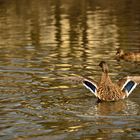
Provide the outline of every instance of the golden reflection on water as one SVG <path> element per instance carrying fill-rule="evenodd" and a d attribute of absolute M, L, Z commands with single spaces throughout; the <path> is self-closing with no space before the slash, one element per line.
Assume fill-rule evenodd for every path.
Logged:
<path fill-rule="evenodd" d="M 131 1 L 130 4 L 127 0 L 121 1 L 110 0 L 106 1 L 79 0 L 75 1 L 55 0 L 32 0 L 28 1 L 22 0 L 18 1 L 14 0 L 10 1 L 0 1 L 0 90 L 1 94 L 0 99 L 0 125 L 3 139 L 27 139 L 33 138 L 47 139 L 58 138 L 63 139 L 67 138 L 71 139 L 88 138 L 86 139 L 98 138 L 96 139 L 113 138 L 110 136 L 129 138 L 133 138 L 132 136 L 139 138 L 138 128 L 139 112 L 139 89 L 128 99 L 117 102 L 106 103 L 104 102 L 97 104 L 94 96 L 81 86 L 77 85 L 68 85 L 57 80 L 58 77 L 73 75 L 81 75 L 99 79 L 102 70 L 98 67 L 98 63 L 102 60 L 108 61 L 112 78 L 117 77 L 125 76 L 129 74 L 135 75 L 140 74 L 139 67 L 139 63 L 117 62 L 114 58 L 115 53 L 115 48 L 119 47 L 130 50 L 138 50 L 140 43 L 140 9 L 140 2 Z M 128 133 L 133 135 L 129 137 Z"/>
<path fill-rule="evenodd" d="M 104 10 L 106 11 L 102 11 L 97 9 L 94 13 L 92 11 L 88 11 L 90 12 L 87 17 L 87 25 L 89 30 L 87 30 L 87 35 L 88 43 L 89 41 L 92 46 L 93 44 L 93 47 L 98 48 L 100 46 L 104 46 L 109 44 L 110 45 L 114 47 L 116 47 L 120 44 L 117 43 L 119 43 L 118 38 L 118 33 L 117 20 L 115 16 L 110 17 L 109 12 L 110 11 Z"/>
<path fill-rule="evenodd" d="M 85 63 L 90 64 L 94 62 L 94 60 L 98 60 L 100 58 L 108 59 L 108 57 L 113 57 L 115 52 L 115 48 L 121 45 L 119 40 L 120 30 L 118 18 L 115 14 L 110 15 L 110 9 L 101 9 L 97 6 L 95 9 L 91 9 L 89 2 L 87 6 L 90 10 L 87 11 L 82 1 L 81 8 L 76 10 L 78 11 L 74 11 L 73 3 L 64 2 L 62 6 L 60 2 L 40 1 L 22 2 L 23 4 L 17 8 L 18 3 L 11 2 L 6 4 L 9 4 L 7 14 L 4 10 L 0 15 L 1 21 L 0 23 L 2 28 L 0 28 L 1 33 L 0 40 L 1 45 L 0 47 L 5 46 L 9 46 L 9 50 L 10 55 L 15 54 L 14 50 L 20 46 L 23 46 L 25 50 L 29 50 L 29 48 L 35 49 L 40 46 L 44 48 L 45 46 L 50 49 L 53 45 L 59 47 L 53 49 L 58 51 L 57 58 L 63 57 L 67 58 L 70 56 L 77 57 L 74 59 L 80 59 Z M 34 57 L 34 53 L 31 54 L 31 56 Z M 28 7 L 27 11 L 23 10 Z M 64 62 L 69 64 L 69 61 Z M 105 49 L 109 47 L 109 49 Z M 61 60 L 64 61 L 64 59 Z"/>
<path fill-rule="evenodd" d="M 5 17 L 1 17 L 1 27 L 4 27 L 6 31 L 1 33 L 1 44 L 4 44 L 3 45 L 8 43 L 10 47 L 12 46 L 25 44 L 30 46 L 31 45 L 37 44 L 39 45 L 43 44 L 56 43 L 60 43 L 63 48 L 71 47 L 71 44 L 74 39 L 81 47 L 80 41 L 81 42 L 83 42 L 85 46 L 87 43 L 92 47 L 96 47 L 104 45 L 110 43 L 113 45 L 111 46 L 117 46 L 118 40 L 117 41 L 118 34 L 117 32 L 118 28 L 116 24 L 116 17 L 110 17 L 108 13 L 110 12 L 106 11 L 96 10 L 94 12 L 90 11 L 86 14 L 82 11 L 82 16 L 78 15 L 79 18 L 85 18 L 86 22 L 82 23 L 81 25 L 76 23 L 72 24 L 70 20 L 70 13 L 67 13 L 67 15 L 63 14 L 62 9 L 59 5 L 55 7 L 51 6 L 49 2 L 43 2 L 48 5 L 47 8 L 44 6 L 41 8 L 36 7 L 37 4 L 41 5 L 44 4 L 39 2 L 41 1 L 35 1 L 37 2 L 25 3 L 22 5 L 17 9 L 15 4 L 11 2 L 9 5 L 8 9 L 8 13 Z M 25 6 L 29 7 L 27 12 L 22 10 L 26 7 Z M 76 37 L 72 37 L 72 33 L 74 33 Z M 108 37 L 109 39 L 110 42 L 108 42 Z M 5 14 L 7 13 L 3 13 L 1 14 Z M 3 28 L 0 30 L 4 30 Z"/>

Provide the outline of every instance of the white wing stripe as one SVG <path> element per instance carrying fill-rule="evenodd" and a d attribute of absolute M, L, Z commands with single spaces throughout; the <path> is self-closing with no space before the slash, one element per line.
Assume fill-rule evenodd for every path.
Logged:
<path fill-rule="evenodd" d="M 124 90 L 126 92 L 127 96 L 128 97 L 136 87 L 137 85 L 137 83 L 135 81 L 128 79 L 123 86 L 121 90 Z"/>
<path fill-rule="evenodd" d="M 94 94 L 97 98 L 97 85 L 94 83 L 86 79 L 83 81 L 83 85 L 93 93 L 94 93 Z"/>

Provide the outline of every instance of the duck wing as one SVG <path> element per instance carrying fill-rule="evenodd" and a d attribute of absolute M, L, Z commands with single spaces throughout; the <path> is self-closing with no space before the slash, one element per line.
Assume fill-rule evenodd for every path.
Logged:
<path fill-rule="evenodd" d="M 97 83 L 93 80 L 89 78 L 87 78 L 80 76 L 71 76 L 69 77 L 64 77 L 63 80 L 66 81 L 67 81 L 73 84 L 81 84 L 81 83 L 88 89 L 97 97 Z"/>
<path fill-rule="evenodd" d="M 124 78 L 119 80 L 117 83 L 121 89 L 121 90 L 127 94 L 127 98 L 129 96 L 136 87 L 139 83 L 140 85 L 140 76 L 126 76 L 128 77 L 124 77 Z"/>

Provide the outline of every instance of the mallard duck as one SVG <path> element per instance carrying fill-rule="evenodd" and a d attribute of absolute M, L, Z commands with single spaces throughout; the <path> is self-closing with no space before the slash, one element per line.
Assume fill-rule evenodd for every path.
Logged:
<path fill-rule="evenodd" d="M 116 54 L 116 58 L 119 59 L 123 59 L 129 61 L 140 61 L 140 52 L 123 52 L 125 51 L 120 48 L 115 49 L 117 50 Z"/>
<path fill-rule="evenodd" d="M 107 63 L 105 61 L 101 61 L 99 65 L 102 69 L 102 73 L 101 78 L 99 82 L 96 82 L 90 79 L 82 77 L 73 77 L 63 78 L 66 80 L 71 81 L 75 83 L 81 83 L 95 95 L 99 100 L 104 101 L 117 101 L 125 98 L 129 96 L 135 88 L 140 82 L 140 76 L 130 76 L 124 77 L 124 78 L 119 80 L 117 83 L 113 83 L 108 73 L 109 71 Z"/>

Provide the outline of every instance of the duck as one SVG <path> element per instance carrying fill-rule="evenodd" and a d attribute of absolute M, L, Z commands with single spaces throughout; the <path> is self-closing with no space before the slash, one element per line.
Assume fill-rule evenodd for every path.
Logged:
<path fill-rule="evenodd" d="M 121 59 L 129 61 L 140 61 L 140 52 L 139 51 L 137 52 L 124 52 L 124 50 L 120 48 L 117 48 L 116 50 L 117 52 L 116 53 L 116 57 L 119 61 Z"/>
<path fill-rule="evenodd" d="M 124 99 L 128 97 L 140 82 L 140 76 L 128 76 L 118 80 L 116 83 L 112 82 L 112 81 L 109 75 L 109 69 L 108 65 L 105 61 L 101 61 L 99 64 L 102 70 L 101 78 L 100 78 L 99 82 L 97 82 L 91 79 L 83 77 L 84 76 L 76 76 L 78 77 L 72 76 L 63 79 L 73 82 L 71 83 L 81 83 L 97 97 L 99 101 L 116 101 Z"/>

